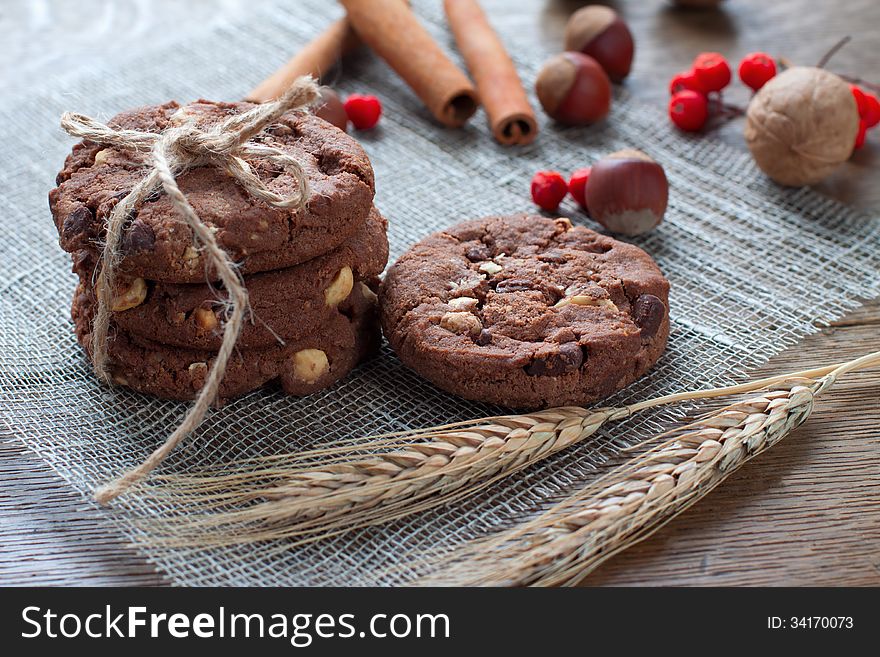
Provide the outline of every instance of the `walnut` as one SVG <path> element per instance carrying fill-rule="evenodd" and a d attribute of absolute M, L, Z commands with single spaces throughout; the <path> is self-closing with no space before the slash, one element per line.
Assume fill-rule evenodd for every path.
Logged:
<path fill-rule="evenodd" d="M 296 352 L 293 356 L 293 374 L 296 379 L 309 383 L 313 383 L 319 379 L 329 371 L 329 362 L 325 352 L 319 349 L 308 348 Z"/>
<path fill-rule="evenodd" d="M 851 156 L 859 126 L 859 117 L 855 100 L 848 84 L 835 74 L 813 67 L 792 67 L 772 79 L 756 93 L 748 107 L 745 139 L 757 165 L 771 178 L 781 185 L 798 186 L 814 184 L 826 177 Z"/>
<path fill-rule="evenodd" d="M 474 315 L 468 312 L 453 311 L 445 313 L 441 318 L 440 323 L 441 328 L 457 334 L 466 334 L 472 337 L 478 336 L 482 329 L 482 325 L 479 319 Z"/>
<path fill-rule="evenodd" d="M 344 265 L 340 270 L 325 291 L 325 299 L 327 306 L 335 307 L 346 298 L 351 292 L 354 282 L 353 273 L 350 267 Z"/>

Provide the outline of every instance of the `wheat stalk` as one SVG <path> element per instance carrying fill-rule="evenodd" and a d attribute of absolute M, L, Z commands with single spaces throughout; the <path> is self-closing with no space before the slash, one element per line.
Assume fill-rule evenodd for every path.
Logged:
<path fill-rule="evenodd" d="M 471 495 L 496 481 L 593 435 L 603 424 L 628 417 L 636 412 L 663 404 L 742 393 L 771 386 L 792 377 L 815 378 L 840 368 L 834 365 L 727 387 L 668 395 L 622 407 L 589 410 L 581 407 L 556 408 L 529 414 L 500 416 L 359 440 L 345 440 L 329 448 L 226 464 L 186 475 L 154 476 L 149 487 L 142 489 L 145 496 L 173 500 L 187 509 L 186 514 L 148 521 L 151 542 L 166 546 L 193 547 L 247 543 L 264 540 L 291 539 L 297 542 L 315 540 L 355 528 L 386 522 Z M 880 359 L 880 351 L 865 358 Z"/>
<path fill-rule="evenodd" d="M 663 441 L 532 520 L 491 538 L 464 545 L 459 551 L 447 556 L 448 565 L 441 573 L 419 580 L 419 584 L 448 585 L 574 585 L 608 558 L 642 540 L 706 495 L 746 462 L 774 445 L 807 419 L 812 411 L 814 399 L 834 384 L 837 378 L 846 372 L 880 362 L 876 353 L 840 366 L 819 379 L 796 377 L 775 384 L 766 392 L 722 408 L 693 423 L 662 436 Z"/>

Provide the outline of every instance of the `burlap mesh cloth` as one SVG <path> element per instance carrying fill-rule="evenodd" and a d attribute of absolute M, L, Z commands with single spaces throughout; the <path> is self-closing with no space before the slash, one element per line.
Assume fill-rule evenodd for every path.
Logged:
<path fill-rule="evenodd" d="M 378 206 L 389 219 L 392 259 L 424 234 L 465 218 L 530 209 L 527 186 L 533 172 L 546 167 L 569 172 L 601 154 L 626 147 L 639 147 L 663 162 L 671 184 L 670 206 L 663 226 L 635 242 L 652 254 L 671 281 L 672 335 L 668 351 L 652 373 L 611 400 L 615 404 L 688 388 L 724 385 L 859 302 L 880 293 L 880 221 L 805 190 L 781 190 L 762 177 L 747 156 L 705 138 L 687 138 L 675 133 L 659 110 L 619 96 L 603 128 L 561 130 L 545 124 L 538 142 L 517 152 L 494 144 L 480 112 L 464 130 L 440 130 L 408 88 L 378 59 L 367 55 L 349 63 L 337 85 L 343 92 L 370 91 L 381 97 L 385 113 L 379 130 L 359 134 L 376 168 Z M 186 407 L 99 385 L 73 336 L 68 312 L 74 280 L 48 213 L 46 195 L 72 141 L 57 127 L 60 114 L 68 109 L 106 118 L 122 108 L 171 99 L 238 99 L 341 12 L 335 3 L 319 0 L 249 3 L 228 0 L 226 18 L 213 17 L 198 3 L 150 3 L 174 12 L 160 21 L 151 50 L 126 53 L 118 47 L 86 70 L 68 72 L 59 60 L 28 59 L 27 76 L 44 75 L 40 90 L 0 100 L 0 141 L 4 153 L 0 185 L 0 430 L 21 439 L 82 494 L 140 461 L 175 427 Z M 185 509 L 126 496 L 107 516 L 176 583 L 186 585 L 401 584 L 442 564 L 442 555 L 459 544 L 521 521 L 595 477 L 602 463 L 624 446 L 670 425 L 682 408 L 646 414 L 609 428 L 592 439 L 497 484 L 475 499 L 292 550 L 275 543 L 197 551 L 161 550 L 144 546 L 134 520 Z M 218 410 L 161 469 L 169 473 L 234 458 L 321 445 L 337 439 L 466 419 L 498 410 L 446 396 L 407 371 L 387 349 L 335 388 L 300 401 L 268 390 L 251 394 Z M 523 16 L 515 33 L 502 33 L 529 88 L 552 43 L 544 43 L 535 28 L 541 3 L 533 3 L 536 16 Z M 444 47 L 454 51 L 439 2 L 413 2 L 419 14 Z M 577 223 L 588 221 L 567 201 L 562 210 Z M 136 3 L 111 3 L 137 21 Z M 23 49 L 37 57 L 42 46 L 37 40 Z M 407 553 L 420 553 L 418 573 Z M 199 14 L 187 26 L 186 10 Z"/>

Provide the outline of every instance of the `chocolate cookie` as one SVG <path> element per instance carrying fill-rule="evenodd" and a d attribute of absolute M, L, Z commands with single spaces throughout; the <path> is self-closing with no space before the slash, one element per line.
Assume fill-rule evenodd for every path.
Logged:
<path fill-rule="evenodd" d="M 428 237 L 413 246 L 390 269 L 379 292 L 384 333 L 402 361 L 437 386 L 462 397 L 521 409 L 587 403 L 607 396 L 642 376 L 663 353 L 669 332 L 668 283 L 650 257 L 639 248 L 558 219 L 520 215 L 509 217 L 491 217 L 463 223 Z"/>
<path fill-rule="evenodd" d="M 287 395 L 304 396 L 328 387 L 348 374 L 358 363 L 376 350 L 379 340 L 375 301 L 352 294 L 352 302 L 344 311 L 335 312 L 321 329 L 310 335 L 283 345 L 260 349 L 238 349 L 230 359 L 219 392 L 219 400 L 240 396 L 276 380 Z M 109 347 L 111 376 L 116 383 L 150 395 L 181 400 L 192 400 L 204 384 L 208 369 L 214 360 L 212 352 L 176 348 L 143 339 L 114 327 Z M 72 316 L 78 341 L 91 355 L 91 325 L 95 304 L 92 291 L 82 284 L 77 287 L 72 306 Z"/>
<path fill-rule="evenodd" d="M 179 186 L 204 223 L 214 229 L 218 243 L 239 263 L 244 274 L 293 266 L 329 251 L 351 237 L 370 212 L 374 188 L 373 171 L 365 153 L 355 140 L 316 116 L 304 113 L 288 113 L 252 140 L 284 150 L 300 162 L 309 180 L 311 195 L 304 211 L 277 209 L 251 196 L 223 171 L 211 166 L 192 169 L 177 177 Z M 61 247 L 70 252 L 97 247 L 103 236 L 105 222 L 114 205 L 148 174 L 148 155 L 82 142 L 74 146 L 49 195 L 50 208 L 59 233 Z M 185 225 L 165 194 L 157 194 L 132 216 L 123 239 L 120 271 L 130 276 L 175 283 L 201 283 L 206 279 L 206 262 L 194 244 L 192 231 Z M 109 122 L 113 127 L 154 132 L 188 120 L 205 127 L 249 108 L 252 104 L 200 101 L 182 107 L 174 102 L 122 112 Z M 295 190 L 293 176 L 262 159 L 248 162 L 269 189 L 285 196 Z M 208 271 L 209 280 L 217 280 L 213 272 Z"/>
<path fill-rule="evenodd" d="M 249 293 L 251 316 L 242 329 L 238 343 L 239 348 L 266 347 L 298 339 L 321 330 L 338 306 L 351 294 L 372 296 L 377 278 L 384 268 L 388 259 L 387 222 L 374 208 L 368 219 L 351 238 L 329 253 L 289 268 L 245 276 L 245 282 Z M 119 311 L 113 314 L 114 323 L 129 334 L 161 343 L 192 349 L 218 350 L 222 339 L 225 293 L 215 285 L 175 284 L 127 278 L 120 282 L 117 298 Z M 74 271 L 89 285 L 97 278 L 95 271 L 96 253 L 82 250 L 75 257 Z"/>

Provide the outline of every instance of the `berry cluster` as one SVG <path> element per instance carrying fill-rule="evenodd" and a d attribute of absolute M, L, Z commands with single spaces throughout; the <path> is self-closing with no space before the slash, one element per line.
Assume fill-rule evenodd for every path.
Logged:
<path fill-rule="evenodd" d="M 874 95 L 866 92 L 856 85 L 852 84 L 851 89 L 855 99 L 860 120 L 859 123 L 859 129 L 855 142 L 854 149 L 859 149 L 864 145 L 866 137 L 867 130 L 880 124 L 880 100 Z"/>
<path fill-rule="evenodd" d="M 731 82 L 732 76 L 729 64 L 720 53 L 704 52 L 696 57 L 690 70 L 678 73 L 671 79 L 669 87 L 671 98 L 668 109 L 671 120 L 681 130 L 695 132 L 702 130 L 712 114 L 728 109 L 721 101 L 721 92 Z M 777 64 L 770 55 L 760 52 L 747 54 L 740 62 L 737 70 L 740 80 L 755 93 L 777 74 Z M 861 148 L 864 144 L 867 130 L 880 124 L 880 99 L 855 85 L 851 85 L 859 113 L 860 123 L 854 149 Z"/>
<path fill-rule="evenodd" d="M 669 89 L 672 96 L 669 105 L 669 115 L 674 124 L 682 130 L 694 132 L 703 129 L 712 112 L 724 108 L 720 98 L 722 90 L 731 83 L 732 75 L 731 69 L 726 59 L 721 54 L 713 52 L 703 52 L 696 57 L 690 70 L 678 73 L 671 80 Z M 776 65 L 771 57 L 763 53 L 752 53 L 743 58 L 738 69 L 740 79 L 755 92 L 776 74 Z"/>
<path fill-rule="evenodd" d="M 590 166 L 573 172 L 568 182 L 558 171 L 540 171 L 535 174 L 531 182 L 531 195 L 534 203 L 544 210 L 551 212 L 555 211 L 568 192 L 582 208 L 586 209 L 585 189 L 591 170 Z"/>

